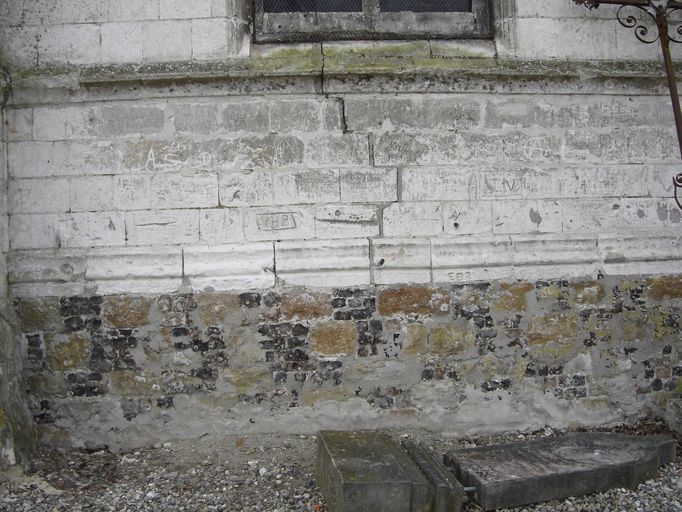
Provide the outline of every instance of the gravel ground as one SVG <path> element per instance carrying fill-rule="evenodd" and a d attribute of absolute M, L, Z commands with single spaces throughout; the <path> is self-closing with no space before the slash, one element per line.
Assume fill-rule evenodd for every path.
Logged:
<path fill-rule="evenodd" d="M 0 476 L 0 510 L 5 511 L 204 511 L 310 511 L 323 512 L 328 510 L 314 477 L 315 437 L 279 434 L 268 435 L 228 436 L 218 442 L 214 440 L 183 441 L 165 444 L 128 453 L 44 451 L 34 464 L 30 476 L 13 471 Z M 545 503 L 530 507 L 511 509 L 516 512 L 549 511 L 628 511 L 657 512 L 682 511 L 682 455 L 679 449 L 676 461 L 662 468 L 657 479 L 649 481 L 632 490 L 615 489 L 605 493 Z M 396 438 L 408 436 L 430 446 L 439 454 L 455 447 L 480 445 L 558 435 L 561 431 L 544 429 L 540 431 L 464 438 L 450 438 L 423 431 L 394 434 Z M 618 427 L 600 430 L 642 434 L 670 433 L 661 422 L 648 422 L 632 427 Z M 482 511 L 471 502 L 463 507 L 466 512 Z M 682 437 L 677 435 L 678 447 Z"/>

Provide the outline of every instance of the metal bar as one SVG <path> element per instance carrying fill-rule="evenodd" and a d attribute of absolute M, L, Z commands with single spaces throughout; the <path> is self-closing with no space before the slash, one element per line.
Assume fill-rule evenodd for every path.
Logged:
<path fill-rule="evenodd" d="M 659 37 L 664 59 L 664 63 L 671 100 L 677 132 L 679 149 L 682 157 L 682 112 L 680 107 L 680 103 L 676 78 L 670 51 L 670 47 L 668 33 L 668 23 L 667 19 L 663 13 L 659 12 L 656 18 L 659 32 Z"/>
<path fill-rule="evenodd" d="M 676 77 L 670 51 L 670 45 L 668 21 L 664 11 L 659 11 L 656 17 L 656 21 L 658 28 L 664 62 L 675 122 L 680 152 L 682 158 L 682 112 L 680 107 L 680 103 Z M 678 191 L 682 188 L 682 173 L 678 173 L 673 179 L 673 196 L 679 208 L 682 209 L 682 202 L 678 195 Z"/>

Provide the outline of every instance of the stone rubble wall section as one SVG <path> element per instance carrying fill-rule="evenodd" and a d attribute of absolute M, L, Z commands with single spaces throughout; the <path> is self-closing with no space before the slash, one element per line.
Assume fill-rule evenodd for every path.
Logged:
<path fill-rule="evenodd" d="M 498 282 L 428 286 L 342 287 L 313 292 L 297 289 L 264 292 L 88 295 L 15 299 L 14 305 L 21 322 L 17 343 L 24 357 L 25 389 L 29 389 L 31 409 L 43 441 L 51 445 L 122 449 L 178 438 L 221 435 L 225 432 L 313 432 L 319 429 L 429 428 L 461 435 L 517 429 L 590 425 L 636 420 L 640 414 L 661 414 L 669 400 L 682 394 L 681 337 L 682 277 L 676 276 Z"/>
<path fill-rule="evenodd" d="M 61 64 L 99 64 L 215 60 L 248 56 L 250 52 L 249 0 L 122 0 L 111 2 L 104 0 L 61 0 L 56 4 L 50 0 L 6 0 L 0 4 L 0 52 L 9 63 L 21 67 Z M 659 54 L 658 45 L 645 45 L 638 42 L 631 30 L 622 28 L 615 19 L 615 6 L 604 6 L 592 12 L 567 0 L 496 0 L 496 46 L 501 57 L 528 58 L 658 60 Z"/>
<path fill-rule="evenodd" d="M 377 284 L 464 282 L 483 280 L 675 273 L 680 267 L 680 213 L 672 199 L 672 177 L 679 169 L 672 117 L 666 96 L 630 96 L 611 94 L 363 94 L 328 96 L 306 94 L 92 101 L 8 106 L 6 128 L 9 177 L 9 283 L 12 296 L 64 296 L 119 293 L 172 293 L 184 285 L 197 291 L 262 289 L 283 285 L 322 287 Z"/>

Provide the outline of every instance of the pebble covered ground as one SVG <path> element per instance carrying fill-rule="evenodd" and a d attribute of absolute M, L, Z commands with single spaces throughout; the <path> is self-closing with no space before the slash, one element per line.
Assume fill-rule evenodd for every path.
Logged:
<path fill-rule="evenodd" d="M 62 451 L 45 450 L 33 465 L 28 476 L 14 471 L 0 476 L 0 511 L 16 512 L 97 511 L 256 511 L 264 512 L 305 511 L 325 512 L 329 510 L 315 481 L 314 468 L 316 446 L 315 437 L 286 434 L 260 434 L 244 436 L 226 435 L 222 440 L 205 439 L 168 443 L 127 453 Z M 635 489 L 616 489 L 603 493 L 512 509 L 516 512 L 564 511 L 569 512 L 605 511 L 682 512 L 682 449 L 674 462 L 660 469 L 658 478 L 644 483 Z M 474 446 L 524 439 L 558 435 L 563 432 L 547 428 L 533 432 L 457 438 L 420 431 L 394 433 L 396 438 L 408 436 L 442 453 L 455 447 Z M 615 427 L 607 430 L 637 434 L 671 434 L 662 423 L 651 421 L 632 427 Z M 482 511 L 474 503 L 466 503 L 465 512 Z M 682 436 L 677 435 L 678 446 L 682 446 Z"/>

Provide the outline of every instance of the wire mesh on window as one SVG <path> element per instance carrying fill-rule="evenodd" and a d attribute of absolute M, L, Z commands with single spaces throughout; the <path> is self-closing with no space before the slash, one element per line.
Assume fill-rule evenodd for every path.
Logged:
<path fill-rule="evenodd" d="M 385 12 L 398 12 L 402 11 L 415 12 L 472 12 L 472 0 L 380 0 L 380 11 Z"/>
<path fill-rule="evenodd" d="M 362 12 L 362 0 L 263 0 L 263 8 L 264 12 L 269 13 L 304 12 Z"/>

